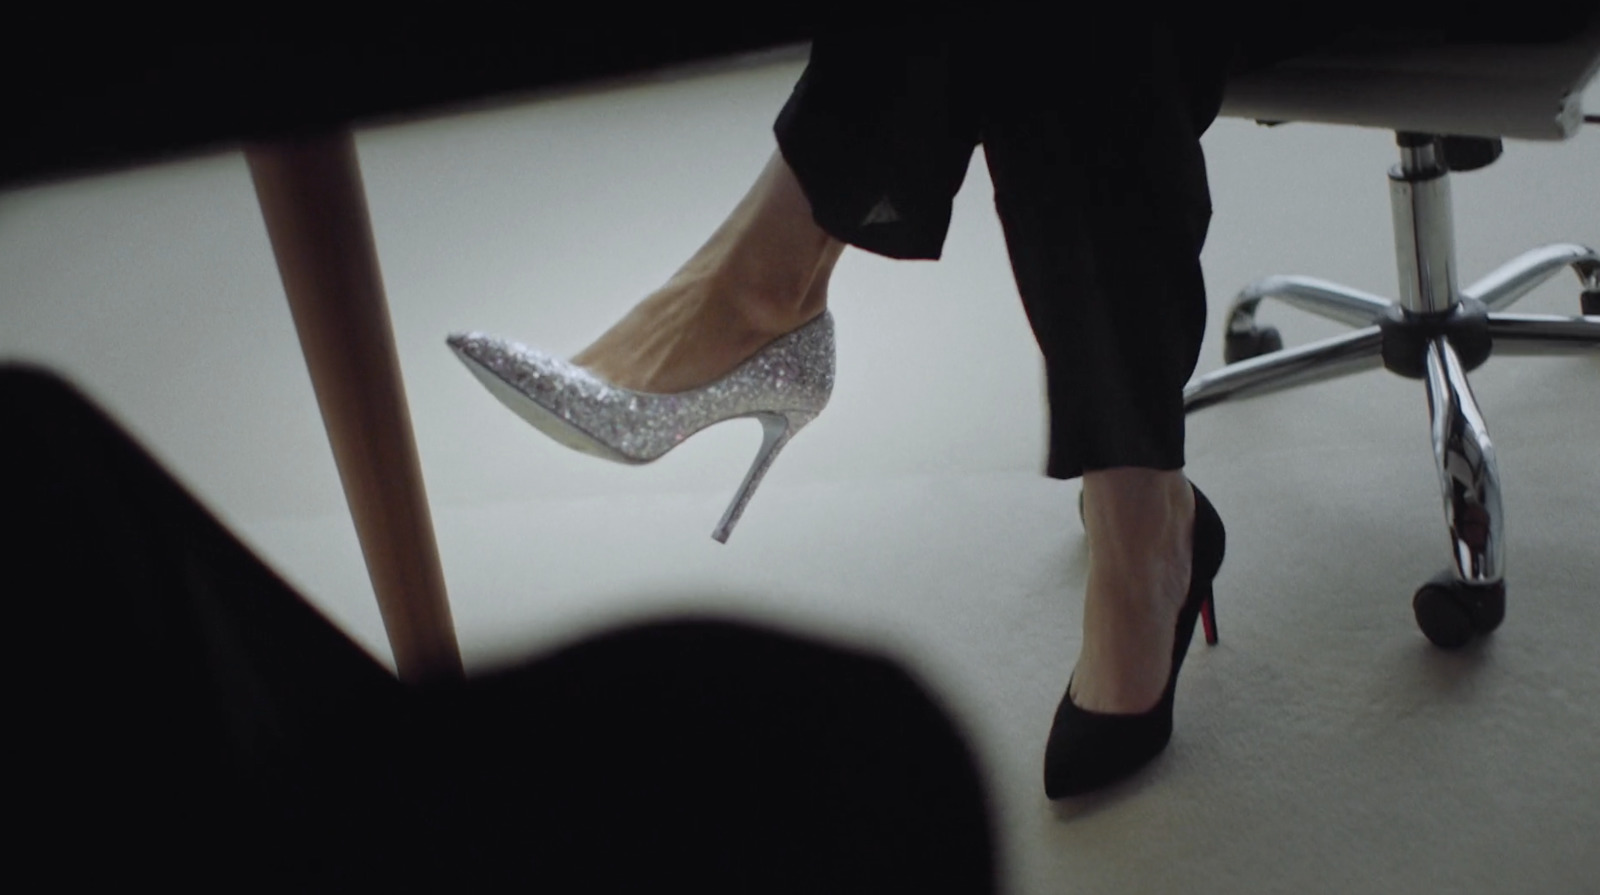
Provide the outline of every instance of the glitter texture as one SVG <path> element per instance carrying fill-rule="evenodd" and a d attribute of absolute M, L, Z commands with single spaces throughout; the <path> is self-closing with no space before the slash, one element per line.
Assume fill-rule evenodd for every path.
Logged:
<path fill-rule="evenodd" d="M 673 394 L 644 393 L 614 386 L 578 366 L 540 351 L 479 333 L 452 334 L 447 341 L 460 359 L 505 404 L 542 431 L 570 447 L 619 462 L 641 465 L 655 460 L 703 428 L 732 418 L 755 417 L 763 423 L 763 447 L 714 537 L 724 541 L 772 460 L 792 436 L 823 409 L 830 397 L 834 378 L 834 333 L 831 313 L 827 313 L 770 343 L 727 375 L 705 386 Z"/>

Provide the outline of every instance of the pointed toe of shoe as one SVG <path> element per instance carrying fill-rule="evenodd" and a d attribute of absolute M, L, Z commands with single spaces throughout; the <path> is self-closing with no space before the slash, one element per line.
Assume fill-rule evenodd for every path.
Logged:
<path fill-rule="evenodd" d="M 538 350 L 479 332 L 460 332 L 447 337 L 447 344 L 459 358 L 477 373 L 489 373 L 526 396 L 536 400 L 561 393 L 577 390 L 594 391 L 595 382 L 579 368 Z M 549 407 L 550 401 L 540 401 Z"/>
<path fill-rule="evenodd" d="M 476 378 L 507 406 L 525 416 L 530 412 L 524 401 L 538 404 L 541 410 L 555 413 L 559 407 L 554 398 L 567 388 L 572 378 L 559 362 L 518 344 L 477 332 L 457 332 L 447 337 L 446 341 L 451 350 Z"/>
<path fill-rule="evenodd" d="M 495 358 L 504 358 L 515 353 L 513 344 L 480 332 L 457 332 L 449 335 L 446 340 L 448 346 L 456 353 L 466 359 L 470 359 L 486 366 Z"/>
<path fill-rule="evenodd" d="M 1047 797 L 1052 800 L 1086 794 L 1127 778 L 1156 758 L 1170 742 L 1172 730 L 1170 710 L 1166 710 L 1166 700 L 1153 711 L 1140 715 L 1111 715 L 1088 711 L 1077 707 L 1068 696 L 1063 696 L 1051 729 L 1045 752 L 1044 783 Z"/>
<path fill-rule="evenodd" d="M 449 335 L 446 340 L 448 346 L 456 356 L 474 372 L 487 371 L 501 373 L 505 366 L 505 360 L 510 354 L 510 347 L 507 343 L 479 332 L 460 332 Z"/>

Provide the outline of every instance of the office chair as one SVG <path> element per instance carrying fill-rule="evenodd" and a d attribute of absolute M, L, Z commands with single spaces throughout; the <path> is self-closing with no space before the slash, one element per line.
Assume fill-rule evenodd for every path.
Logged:
<path fill-rule="evenodd" d="M 1449 174 L 1485 167 L 1501 155 L 1504 139 L 1565 140 L 1586 123 L 1578 100 L 1600 64 L 1600 13 L 1556 40 L 1511 45 L 1474 41 L 1408 41 L 1391 35 L 1346 35 L 1323 49 L 1232 79 L 1221 114 L 1269 123 L 1322 122 L 1394 130 L 1401 159 L 1388 173 L 1399 276 L 1399 301 L 1307 276 L 1270 276 L 1246 286 L 1233 300 L 1227 321 L 1224 368 L 1196 378 L 1185 389 L 1185 411 L 1376 368 L 1424 382 L 1453 562 L 1414 592 L 1413 607 L 1420 630 L 1437 646 L 1452 650 L 1496 629 L 1505 614 L 1505 536 L 1497 458 L 1466 375 L 1496 354 L 1532 355 L 1584 353 L 1600 349 L 1600 253 L 1582 245 L 1561 243 L 1528 250 L 1467 287 L 1457 286 Z M 1276 329 L 1257 322 L 1257 310 L 1266 298 L 1357 327 L 1354 332 L 1287 349 Z M 1508 314 L 1504 310 L 1566 267 L 1580 280 L 1581 316 Z"/>

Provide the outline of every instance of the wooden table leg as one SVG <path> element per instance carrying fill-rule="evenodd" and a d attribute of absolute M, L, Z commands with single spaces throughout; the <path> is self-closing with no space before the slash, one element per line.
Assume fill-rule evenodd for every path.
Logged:
<path fill-rule="evenodd" d="M 400 677 L 410 682 L 462 676 L 462 667 L 412 429 L 352 134 L 346 133 L 253 146 L 246 151 L 253 181 Z"/>

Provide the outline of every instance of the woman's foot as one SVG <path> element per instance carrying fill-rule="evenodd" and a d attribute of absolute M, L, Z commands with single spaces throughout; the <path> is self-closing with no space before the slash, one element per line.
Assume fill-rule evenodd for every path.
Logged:
<path fill-rule="evenodd" d="M 740 204 L 710 239 L 663 287 L 647 297 L 591 345 L 573 357 L 571 361 L 614 385 L 642 392 L 673 393 L 703 385 L 725 375 L 772 340 L 803 325 L 825 311 L 828 279 L 845 245 L 818 227 L 799 183 L 781 155 L 776 152 Z"/>
<path fill-rule="evenodd" d="M 1170 675 L 1174 628 L 1190 584 L 1195 503 L 1193 490 L 1182 472 L 1118 467 L 1084 474 L 1084 522 L 1088 539 L 1090 566 L 1085 601 L 1082 650 L 1072 679 L 1071 700 L 1081 709 L 1110 714 L 1133 714 L 1148 711 L 1160 700 Z"/>

